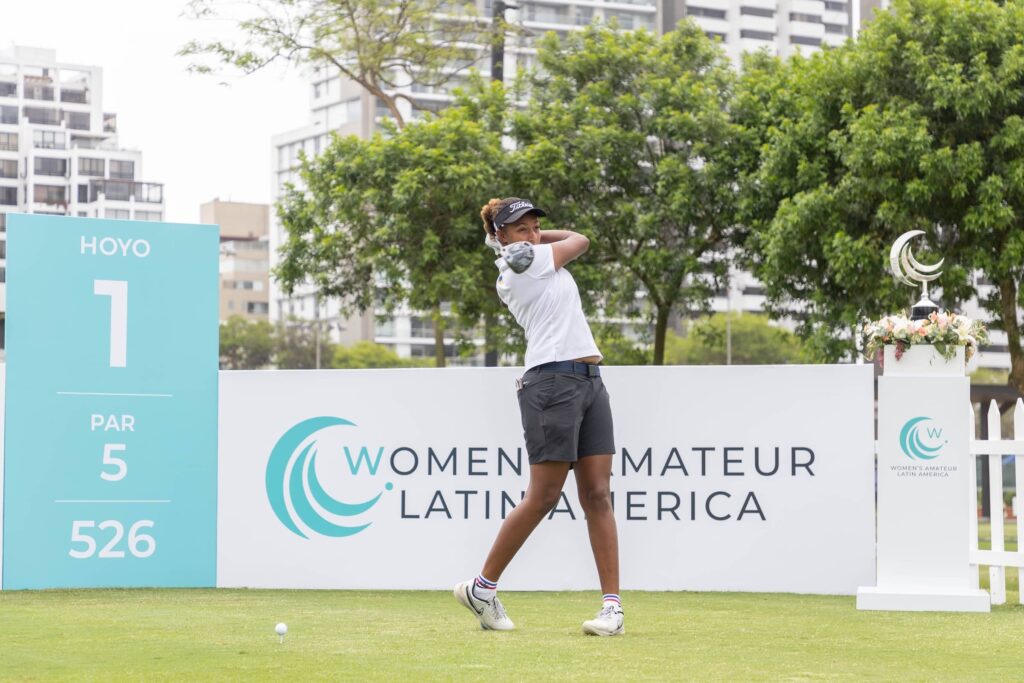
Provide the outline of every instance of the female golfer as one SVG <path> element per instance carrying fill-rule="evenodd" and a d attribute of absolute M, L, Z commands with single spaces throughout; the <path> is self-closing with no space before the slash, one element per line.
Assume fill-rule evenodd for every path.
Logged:
<path fill-rule="evenodd" d="M 538 524 L 558 502 L 569 468 L 574 468 L 580 505 L 584 511 L 603 595 L 603 607 L 595 618 L 582 623 L 585 634 L 608 636 L 624 634 L 624 618 L 619 595 L 617 531 L 610 500 L 610 476 L 614 449 L 612 418 L 608 393 L 603 384 L 598 365 L 602 358 L 585 319 L 577 286 L 565 266 L 588 250 L 590 240 L 581 234 L 564 230 L 540 230 L 539 218 L 546 213 L 523 198 L 492 199 L 481 211 L 487 243 L 499 253 L 496 291 L 526 333 L 525 373 L 516 385 L 530 468 L 530 482 L 524 498 L 503 522 L 479 576 L 454 587 L 455 598 L 476 615 L 484 629 L 509 630 L 515 628 L 497 596 L 497 584 L 506 567 Z M 552 557 L 550 570 L 557 571 L 558 561 Z"/>

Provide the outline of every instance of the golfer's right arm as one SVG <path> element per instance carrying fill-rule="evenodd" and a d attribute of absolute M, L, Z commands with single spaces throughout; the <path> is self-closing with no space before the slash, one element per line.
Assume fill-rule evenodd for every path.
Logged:
<path fill-rule="evenodd" d="M 566 230 L 541 230 L 540 244 L 552 244 L 554 266 L 556 270 L 561 268 L 568 263 L 574 260 L 587 251 L 589 247 L 589 239 L 582 234 Z"/>

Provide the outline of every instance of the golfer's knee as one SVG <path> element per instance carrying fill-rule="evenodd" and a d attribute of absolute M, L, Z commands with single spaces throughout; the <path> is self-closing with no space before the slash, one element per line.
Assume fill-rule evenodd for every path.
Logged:
<path fill-rule="evenodd" d="M 609 486 L 604 484 L 587 487 L 579 491 L 579 498 L 580 504 L 586 515 L 591 516 L 598 514 L 607 513 L 611 512 L 612 508 L 610 490 Z"/>
<path fill-rule="evenodd" d="M 529 505 L 539 514 L 545 514 L 551 510 L 558 502 L 561 494 L 561 487 L 550 485 L 552 486 L 540 486 L 536 487 L 532 486 L 523 502 Z"/>

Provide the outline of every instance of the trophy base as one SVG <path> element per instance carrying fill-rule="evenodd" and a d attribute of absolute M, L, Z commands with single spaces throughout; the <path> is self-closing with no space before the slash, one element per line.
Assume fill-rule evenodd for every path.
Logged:
<path fill-rule="evenodd" d="M 910 320 L 927 320 L 931 313 L 938 312 L 939 308 L 934 302 L 926 298 L 923 298 L 911 308 Z"/>

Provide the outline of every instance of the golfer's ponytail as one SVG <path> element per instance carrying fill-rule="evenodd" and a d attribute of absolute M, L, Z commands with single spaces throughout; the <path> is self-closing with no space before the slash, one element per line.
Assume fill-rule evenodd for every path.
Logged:
<path fill-rule="evenodd" d="M 487 204 L 482 207 L 480 214 L 483 222 L 483 227 L 489 236 L 495 237 L 495 231 L 494 219 L 501 207 L 504 200 L 500 198 L 492 198 Z"/>

